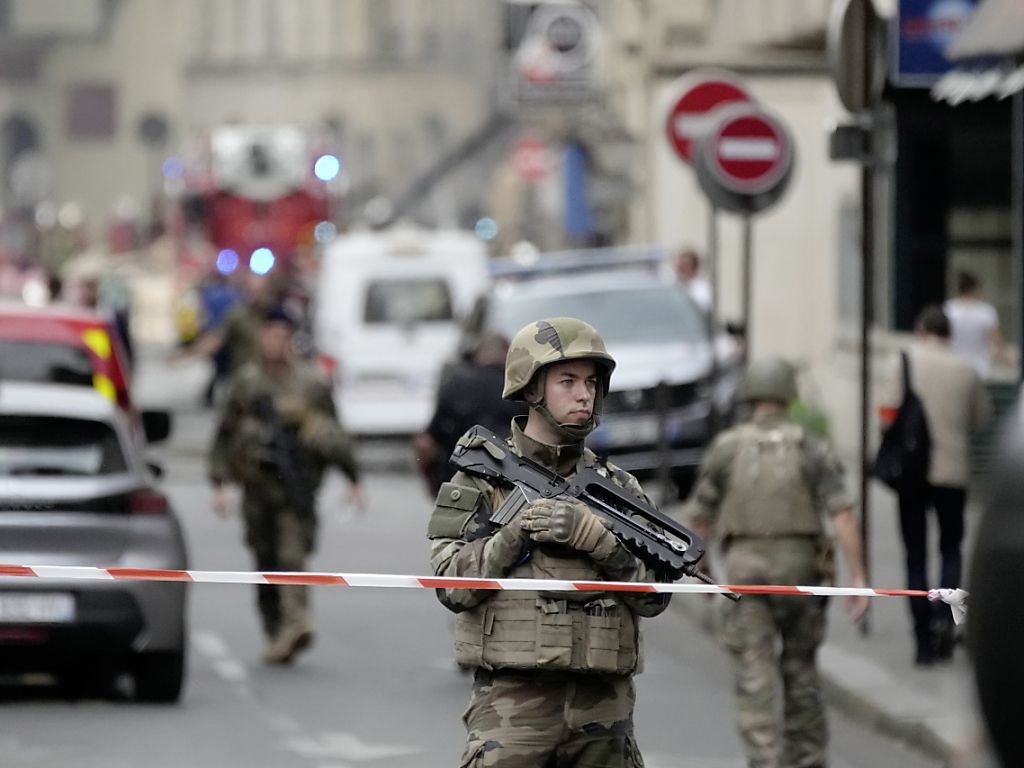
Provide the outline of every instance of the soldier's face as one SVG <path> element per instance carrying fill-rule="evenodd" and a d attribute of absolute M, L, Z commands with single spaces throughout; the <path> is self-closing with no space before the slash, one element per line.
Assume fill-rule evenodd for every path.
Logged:
<path fill-rule="evenodd" d="M 292 329 L 287 323 L 279 322 L 265 322 L 260 326 L 259 339 L 259 345 L 262 358 L 266 363 L 275 364 L 286 361 L 290 355 L 292 339 Z"/>
<path fill-rule="evenodd" d="M 561 424 L 584 424 L 589 420 L 593 412 L 596 390 L 598 384 L 596 364 L 588 359 L 553 363 L 548 369 L 545 381 L 545 398 L 548 409 L 555 420 Z"/>

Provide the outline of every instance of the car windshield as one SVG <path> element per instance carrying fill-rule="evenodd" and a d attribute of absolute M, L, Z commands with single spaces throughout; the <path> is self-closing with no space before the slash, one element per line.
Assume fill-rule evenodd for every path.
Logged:
<path fill-rule="evenodd" d="M 0 340 L 0 380 L 61 383 L 85 386 L 93 386 L 93 373 L 91 361 L 85 350 L 67 345 L 4 340 Z"/>
<path fill-rule="evenodd" d="M 607 289 L 557 295 L 529 296 L 509 296 L 496 301 L 494 323 L 496 330 L 510 337 L 527 324 L 543 317 L 576 317 L 593 325 L 608 343 L 621 343 L 683 341 L 705 341 L 707 332 L 704 320 L 691 300 L 678 288 L 668 285 L 628 289 Z"/>
<path fill-rule="evenodd" d="M 101 422 L 74 418 L 9 414 L 0 416 L 0 477 L 52 475 L 71 476 L 97 476 L 125 472 L 126 462 L 115 432 L 110 426 Z"/>
<path fill-rule="evenodd" d="M 453 319 L 452 303 L 447 282 L 437 278 L 378 280 L 370 283 L 367 289 L 364 319 L 367 324 L 402 324 L 420 322 L 448 321 Z"/>

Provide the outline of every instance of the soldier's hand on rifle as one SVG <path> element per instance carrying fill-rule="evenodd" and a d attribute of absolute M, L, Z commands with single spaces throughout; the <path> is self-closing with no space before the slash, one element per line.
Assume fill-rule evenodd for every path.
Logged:
<path fill-rule="evenodd" d="M 229 512 L 229 495 L 225 486 L 221 483 L 215 483 L 211 485 L 211 501 L 214 513 L 219 517 L 223 519 L 227 517 Z"/>
<path fill-rule="evenodd" d="M 367 500 L 362 484 L 352 484 L 348 489 L 346 498 L 346 502 L 360 514 L 365 513 L 367 506 Z"/>
<path fill-rule="evenodd" d="M 524 518 L 523 527 L 530 532 L 531 538 L 536 542 L 561 544 L 582 552 L 592 553 L 604 539 L 612 535 L 601 519 L 595 515 L 587 505 L 577 499 L 563 497 L 555 499 L 541 499 L 532 503 L 522 514 Z"/>

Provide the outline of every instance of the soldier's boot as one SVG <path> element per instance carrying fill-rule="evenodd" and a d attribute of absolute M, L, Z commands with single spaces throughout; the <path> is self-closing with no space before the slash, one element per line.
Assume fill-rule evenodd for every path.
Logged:
<path fill-rule="evenodd" d="M 314 636 L 308 625 L 303 624 L 286 624 L 272 641 L 268 645 L 264 653 L 264 661 L 269 664 L 278 665 L 290 664 L 298 653 L 309 648 L 312 644 Z"/>
<path fill-rule="evenodd" d="M 264 657 L 267 662 L 273 664 L 289 664 L 296 654 L 309 648 L 313 641 L 313 633 L 307 618 L 308 589 L 303 586 L 282 586 L 280 590 L 282 612 L 284 619 L 281 629 L 267 648 Z"/>

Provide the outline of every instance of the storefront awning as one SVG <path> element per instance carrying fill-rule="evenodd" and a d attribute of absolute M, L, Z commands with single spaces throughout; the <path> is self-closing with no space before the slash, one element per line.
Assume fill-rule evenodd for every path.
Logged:
<path fill-rule="evenodd" d="M 946 51 L 946 57 L 951 60 L 959 60 L 989 56 L 1005 57 L 1010 56 L 1024 56 L 1024 0 L 984 0 Z"/>

